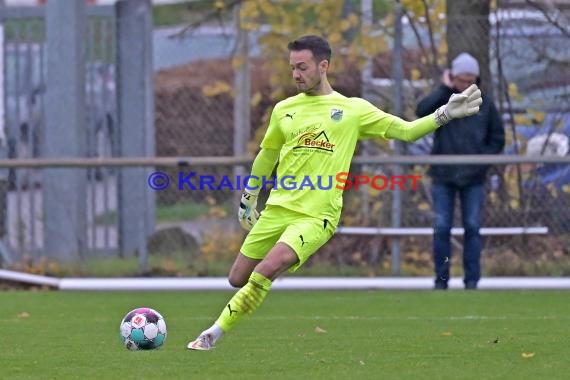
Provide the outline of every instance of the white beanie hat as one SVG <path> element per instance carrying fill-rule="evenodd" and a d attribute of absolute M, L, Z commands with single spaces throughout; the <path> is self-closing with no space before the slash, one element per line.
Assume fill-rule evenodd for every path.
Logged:
<path fill-rule="evenodd" d="M 452 75 L 470 74 L 472 75 L 479 76 L 479 66 L 477 61 L 474 57 L 467 53 L 461 53 L 452 61 L 452 65 L 451 70 Z"/>

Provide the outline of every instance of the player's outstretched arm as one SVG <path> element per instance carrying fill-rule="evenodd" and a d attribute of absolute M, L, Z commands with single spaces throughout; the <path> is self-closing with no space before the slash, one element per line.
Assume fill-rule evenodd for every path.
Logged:
<path fill-rule="evenodd" d="M 441 126 L 456 118 L 460 118 L 472 115 L 478 112 L 482 101 L 481 92 L 476 85 L 472 85 L 462 93 L 452 95 L 446 104 L 438 108 L 435 112 L 431 114 L 410 122 L 405 121 L 397 117 L 393 116 L 389 127 L 386 132 L 386 138 L 401 140 L 407 142 L 413 142 L 422 137 L 434 131 Z"/>
<path fill-rule="evenodd" d="M 253 162 L 251 174 L 246 187 L 241 197 L 238 212 L 238 220 L 241 226 L 247 231 L 251 230 L 257 221 L 259 214 L 256 208 L 257 204 L 257 199 L 263 182 L 263 178 L 270 176 L 279 156 L 279 150 L 265 148 L 260 151 Z"/>

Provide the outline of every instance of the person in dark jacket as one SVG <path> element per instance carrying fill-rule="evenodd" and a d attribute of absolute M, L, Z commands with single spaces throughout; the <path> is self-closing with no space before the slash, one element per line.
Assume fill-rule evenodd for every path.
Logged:
<path fill-rule="evenodd" d="M 449 270 L 451 263 L 451 245 L 450 240 L 456 194 L 459 194 L 463 226 L 465 231 L 463 256 L 464 282 L 466 289 L 476 289 L 480 276 L 482 241 L 479 231 L 481 222 L 480 214 L 484 201 L 484 185 L 489 165 L 432 165 L 428 172 L 433 182 L 432 188 L 434 216 L 433 254 L 435 274 L 435 289 L 447 289 L 450 275 Z M 505 139 L 502 119 L 493 102 L 489 97 L 482 95 L 483 102 L 477 114 L 461 119 L 456 119 L 435 131 L 431 154 L 440 155 L 500 154 L 504 147 Z M 467 53 L 461 53 L 452 62 L 451 70 L 444 71 L 441 85 L 417 104 L 416 115 L 421 117 L 429 114 L 448 101 L 451 95 L 461 92 L 471 85 L 479 81 L 479 65 L 475 58 Z"/>

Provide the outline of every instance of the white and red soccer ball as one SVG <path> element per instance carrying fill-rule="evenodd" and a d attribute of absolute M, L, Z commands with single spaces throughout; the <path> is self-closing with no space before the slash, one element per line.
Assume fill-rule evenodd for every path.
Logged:
<path fill-rule="evenodd" d="M 126 314 L 120 325 L 120 338 L 122 343 L 130 350 L 152 350 L 158 348 L 164 344 L 167 336 L 166 322 L 161 314 L 150 308 L 142 307 L 133 310 Z"/>

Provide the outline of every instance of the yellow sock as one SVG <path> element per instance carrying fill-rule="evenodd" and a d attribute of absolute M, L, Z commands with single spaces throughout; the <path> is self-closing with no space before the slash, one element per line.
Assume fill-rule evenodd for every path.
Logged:
<path fill-rule="evenodd" d="M 247 284 L 240 289 L 230 300 L 215 323 L 222 328 L 226 332 L 230 330 L 238 322 L 247 315 L 251 314 L 260 306 L 271 287 L 272 281 L 257 272 L 253 272 L 250 277 Z"/>

